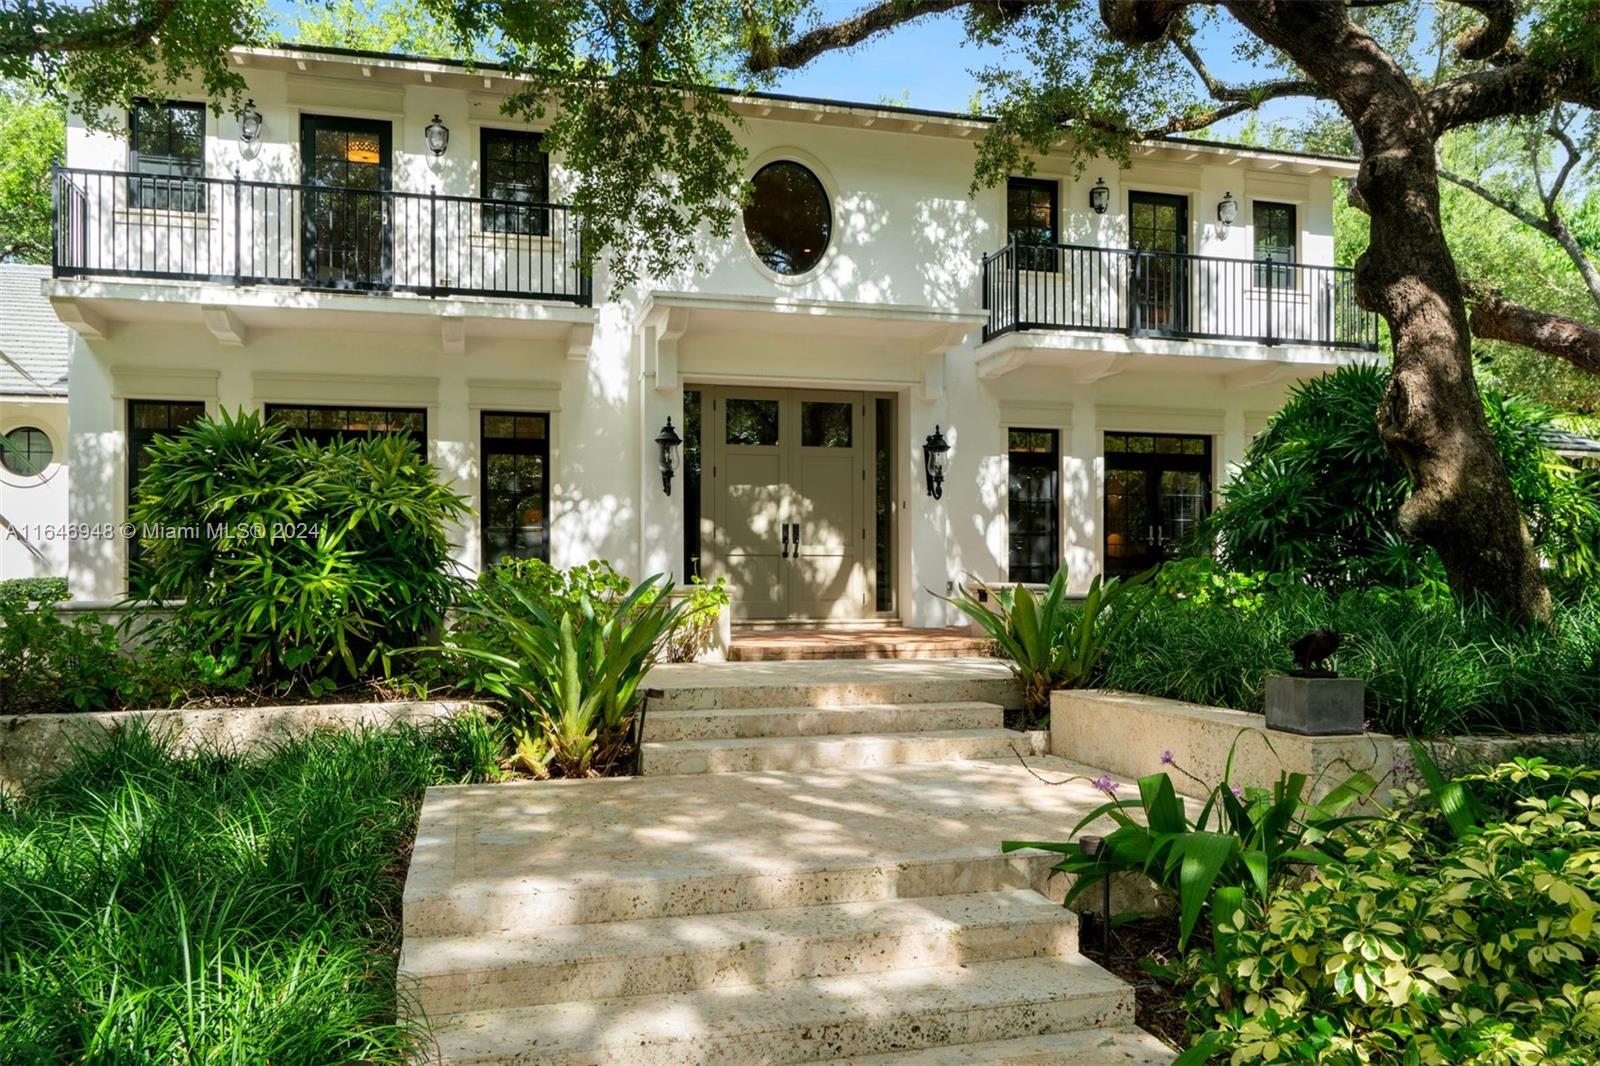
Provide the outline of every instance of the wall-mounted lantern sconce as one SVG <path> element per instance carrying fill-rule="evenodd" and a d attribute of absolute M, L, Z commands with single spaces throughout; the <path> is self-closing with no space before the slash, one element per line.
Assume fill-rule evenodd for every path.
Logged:
<path fill-rule="evenodd" d="M 450 137 L 450 130 L 441 120 L 440 115 L 436 113 L 431 122 L 426 126 L 425 131 L 427 145 L 434 158 L 442 157 L 446 152 Z"/>
<path fill-rule="evenodd" d="M 243 145 L 248 146 L 255 144 L 260 138 L 263 126 L 263 117 L 261 113 L 255 106 L 252 98 L 248 100 L 238 115 L 239 123 L 239 139 Z"/>
<path fill-rule="evenodd" d="M 659 462 L 664 494 L 670 495 L 672 479 L 678 467 L 678 461 L 682 442 L 669 417 L 655 441 L 659 449 Z"/>
<path fill-rule="evenodd" d="M 1097 179 L 1096 183 L 1089 191 L 1089 204 L 1096 214 L 1104 215 L 1109 207 L 1110 191 L 1102 178 Z"/>
<path fill-rule="evenodd" d="M 935 500 L 942 499 L 942 485 L 946 470 L 950 446 L 941 432 L 937 424 L 935 430 L 924 439 L 924 454 L 927 494 Z"/>
<path fill-rule="evenodd" d="M 1217 206 L 1217 220 L 1221 225 L 1223 234 L 1226 235 L 1227 231 L 1238 220 L 1238 203 L 1232 196 L 1231 192 L 1227 192 Z"/>

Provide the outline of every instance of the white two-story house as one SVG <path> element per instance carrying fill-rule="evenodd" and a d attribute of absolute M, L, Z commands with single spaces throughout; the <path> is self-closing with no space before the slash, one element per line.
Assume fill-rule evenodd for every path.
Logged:
<path fill-rule="evenodd" d="M 125 137 L 74 128 L 57 182 L 55 264 L 43 290 L 74 333 L 70 381 L 73 522 L 102 530 L 122 524 L 147 441 L 217 408 L 257 410 L 312 438 L 391 431 L 412 434 L 477 513 L 452 534 L 468 571 L 506 555 L 537 555 L 561 566 L 605 557 L 627 572 L 728 577 L 739 622 L 953 622 L 940 596 L 959 580 L 1042 581 L 1065 561 L 1079 590 L 1097 573 L 1129 573 L 1154 563 L 1211 506 L 1220 481 L 1293 384 L 1374 349 L 1376 321 L 1355 306 L 1349 270 L 1333 265 L 1332 178 L 1353 174 L 1353 162 L 1191 142 L 1147 143 L 1126 170 L 1110 164 L 1074 176 L 1063 159 L 1040 158 L 1035 173 L 969 196 L 981 118 L 775 96 L 737 96 L 754 195 L 730 239 L 706 238 L 708 270 L 622 287 L 578 269 L 584 222 L 561 203 L 570 177 L 542 147 L 540 129 L 501 113 L 512 82 L 492 68 L 296 47 L 236 52 L 252 105 L 219 121 L 196 95 L 133 108 Z M 74 540 L 69 569 L 75 597 L 106 600 L 124 592 L 130 542 L 116 534 Z M 687 443 L 667 478 L 657 443 L 668 423 Z"/>

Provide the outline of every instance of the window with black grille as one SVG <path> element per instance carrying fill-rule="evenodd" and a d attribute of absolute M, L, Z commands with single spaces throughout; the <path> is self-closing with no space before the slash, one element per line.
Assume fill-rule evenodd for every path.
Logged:
<path fill-rule="evenodd" d="M 1018 251 L 1020 270 L 1052 271 L 1056 269 L 1058 253 L 1054 246 L 1059 243 L 1058 218 L 1058 183 L 1050 180 L 1026 178 L 1010 178 L 1007 187 L 1007 241 L 1022 246 Z"/>
<path fill-rule="evenodd" d="M 1255 237 L 1256 284 L 1263 287 L 1294 288 L 1294 272 L 1290 265 L 1297 260 L 1296 249 L 1298 233 L 1295 205 L 1263 201 L 1255 201 L 1253 208 L 1253 221 Z"/>
<path fill-rule="evenodd" d="M 129 169 L 136 176 L 129 181 L 130 208 L 203 212 L 206 206 L 206 188 L 204 182 L 205 107 L 198 103 L 138 101 L 129 113 Z"/>
<path fill-rule="evenodd" d="M 484 412 L 481 417 L 481 465 L 480 506 L 484 566 L 489 566 L 509 558 L 535 558 L 549 562 L 549 415 L 542 413 L 512 412 Z"/>
<path fill-rule="evenodd" d="M 1008 575 L 1011 582 L 1048 583 L 1060 565 L 1059 509 L 1059 479 L 1060 459 L 1058 434 L 1056 430 L 1016 428 L 1009 430 L 1008 539 Z"/>
<path fill-rule="evenodd" d="M 483 228 L 490 232 L 542 236 L 549 232 L 549 212 L 537 206 L 521 207 L 513 204 L 543 205 L 549 201 L 549 158 L 542 145 L 542 135 L 527 131 L 484 128 L 481 133 L 481 195 L 487 200 L 515 202 L 485 204 L 483 210 Z"/>
<path fill-rule="evenodd" d="M 360 439 L 386 433 L 406 434 L 425 447 L 426 441 L 426 414 L 425 410 L 345 406 L 267 404 L 266 420 L 287 426 L 294 435 L 323 445 L 336 440 Z"/>

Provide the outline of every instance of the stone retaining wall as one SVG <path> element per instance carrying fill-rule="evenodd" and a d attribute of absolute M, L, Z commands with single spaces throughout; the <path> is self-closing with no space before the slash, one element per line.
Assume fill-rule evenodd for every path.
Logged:
<path fill-rule="evenodd" d="M 1357 770 L 1380 780 L 1392 771 L 1397 755 L 1411 758 L 1406 740 L 1385 734 L 1313 737 L 1267 729 L 1263 715 L 1130 693 L 1101 690 L 1062 690 L 1051 694 L 1051 753 L 1109 772 L 1114 778 L 1128 782 L 1163 769 L 1161 755 L 1171 750 L 1178 765 L 1200 780 L 1171 772 L 1177 792 L 1202 797 L 1226 772 L 1230 749 L 1233 754 L 1232 783 L 1244 786 L 1272 787 L 1283 770 L 1305 773 L 1310 779 L 1309 794 L 1318 798 Z M 1462 757 L 1483 761 L 1501 758 L 1530 744 L 1560 742 L 1561 737 L 1469 737 L 1432 741 L 1427 745 L 1442 766 Z"/>
<path fill-rule="evenodd" d="M 179 751 L 202 749 L 257 753 L 319 728 L 355 729 L 359 727 L 437 721 L 478 705 L 466 701 L 414 701 L 383 703 L 318 704 L 204 709 L 167 709 L 68 714 L 0 716 L 0 791 L 21 791 L 69 764 L 78 748 L 103 742 L 107 736 L 136 722 L 147 723 L 155 734 L 171 737 Z"/>

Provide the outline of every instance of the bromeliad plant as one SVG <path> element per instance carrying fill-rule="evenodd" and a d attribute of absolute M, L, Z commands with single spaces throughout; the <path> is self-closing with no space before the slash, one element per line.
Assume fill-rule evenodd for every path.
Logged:
<path fill-rule="evenodd" d="M 1149 595 L 1153 569 L 1127 579 L 1094 577 L 1080 608 L 1067 600 L 1068 571 L 1064 565 L 1057 571 L 1040 599 L 1025 585 L 997 589 L 975 580 L 979 593 L 964 587 L 948 601 L 979 625 L 996 644 L 1023 686 L 1023 704 L 1035 722 L 1048 713 L 1051 690 L 1058 688 L 1083 687 L 1089 683 L 1108 645 L 1142 608 Z"/>
<path fill-rule="evenodd" d="M 555 613 L 531 591 L 515 583 L 497 583 L 493 598 L 478 597 L 461 607 L 463 618 L 441 651 L 469 667 L 468 685 L 510 703 L 518 766 L 535 775 L 587 776 L 606 773 L 630 753 L 630 724 L 640 698 L 639 685 L 682 621 L 685 605 L 671 598 L 672 584 L 661 574 L 642 581 L 613 605 L 600 605 L 585 595 Z"/>
<path fill-rule="evenodd" d="M 1240 788 L 1230 783 L 1233 755 L 1231 750 L 1223 780 L 1212 789 L 1192 821 L 1167 771 L 1140 778 L 1138 799 L 1110 799 L 1086 815 L 1071 831 L 1074 838 L 1103 817 L 1116 824 L 1094 856 L 1085 854 L 1078 841 L 1056 842 L 1005 841 L 1003 852 L 1035 847 L 1064 856 L 1052 869 L 1076 879 L 1064 902 L 1068 904 L 1103 880 L 1127 872 L 1142 874 L 1179 907 L 1179 946 L 1185 946 L 1201 917 L 1221 901 L 1232 908 L 1247 894 L 1263 898 L 1293 867 L 1320 864 L 1341 854 L 1329 841 L 1329 834 L 1364 820 L 1367 816 L 1341 813 L 1377 788 L 1368 774 L 1356 772 L 1315 803 L 1306 799 L 1307 776 L 1300 773 L 1282 773 L 1272 789 Z M 1115 786 L 1103 781 L 1097 787 L 1114 794 Z"/>

